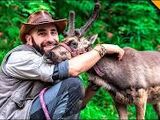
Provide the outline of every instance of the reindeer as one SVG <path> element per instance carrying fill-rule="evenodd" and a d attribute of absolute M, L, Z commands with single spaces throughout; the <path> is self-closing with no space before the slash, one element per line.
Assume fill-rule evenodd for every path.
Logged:
<path fill-rule="evenodd" d="M 125 53 L 122 60 L 120 61 L 117 60 L 116 54 L 109 55 L 109 54 L 105 55 L 93 68 L 88 71 L 90 74 L 90 78 L 89 80 L 102 87 L 108 91 L 112 96 L 115 102 L 116 107 L 119 114 L 120 119 L 128 119 L 127 114 L 127 104 L 136 104 L 137 119 L 144 119 L 146 106 L 146 102 L 152 103 L 155 110 L 158 113 L 159 119 L 160 117 L 160 74 L 157 72 L 160 71 L 160 53 L 155 51 L 138 51 L 132 48 L 124 48 Z M 64 42 L 55 47 L 49 52 L 46 55 L 50 62 L 55 63 L 60 62 L 67 59 L 70 59 L 75 56 L 90 50 L 92 45 L 97 37 L 97 34 L 87 39 L 82 37 L 86 31 L 91 25 L 96 18 L 99 10 L 100 5 L 99 2 L 96 2 L 95 7 L 93 14 L 87 23 L 83 27 L 79 29 L 75 29 L 74 26 L 75 13 L 73 12 L 70 13 L 69 26 L 69 30 L 64 34 L 67 36 L 64 40 Z M 85 106 L 91 97 L 95 93 L 88 88 L 86 89 L 92 93 L 88 97 L 87 94 L 84 100 L 83 105 Z"/>

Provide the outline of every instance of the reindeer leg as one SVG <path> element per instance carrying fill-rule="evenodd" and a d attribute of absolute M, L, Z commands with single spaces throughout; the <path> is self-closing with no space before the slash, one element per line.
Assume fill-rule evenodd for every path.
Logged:
<path fill-rule="evenodd" d="M 158 115 L 158 119 L 160 119 L 160 102 L 157 102 L 157 103 L 153 105 L 154 110 L 156 111 Z"/>
<path fill-rule="evenodd" d="M 135 102 L 134 100 L 136 107 L 136 118 L 139 120 L 145 119 L 145 113 L 147 101 L 148 95 L 146 90 L 144 89 L 139 89 L 137 93 L 138 93 L 138 95 L 136 99 L 135 97 Z"/>
<path fill-rule="evenodd" d="M 126 104 L 120 104 L 120 103 L 115 101 L 115 105 L 119 116 L 120 120 L 127 120 L 128 119 L 127 106 Z"/>
<path fill-rule="evenodd" d="M 91 73 L 89 73 L 89 78 L 90 84 L 87 88 L 85 92 L 85 96 L 82 103 L 82 110 L 84 108 L 91 98 L 95 95 L 97 90 L 101 87 L 103 87 L 108 91 L 112 89 L 113 87 L 112 88 L 109 84 L 105 83 L 105 81 L 101 78 L 98 76 Z M 115 93 L 115 91 L 117 90 L 113 89 Z"/>
<path fill-rule="evenodd" d="M 86 105 L 89 101 L 96 93 L 96 91 L 93 91 L 92 88 L 88 87 L 87 87 L 85 92 L 85 96 L 82 103 L 82 109 L 85 108 Z"/>
<path fill-rule="evenodd" d="M 100 86 L 95 84 L 93 81 L 96 81 L 94 80 L 98 78 L 93 74 L 89 74 L 89 85 L 86 89 L 85 92 L 85 96 L 82 103 L 82 109 L 85 108 L 86 105 L 89 101 L 96 93 L 100 87 Z"/>

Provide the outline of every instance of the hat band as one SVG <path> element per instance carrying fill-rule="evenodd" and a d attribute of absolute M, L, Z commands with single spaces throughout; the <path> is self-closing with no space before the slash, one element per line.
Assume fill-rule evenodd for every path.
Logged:
<path fill-rule="evenodd" d="M 54 22 L 54 20 L 53 19 L 49 19 L 39 18 L 35 20 L 30 23 L 36 23 L 34 24 L 41 23 L 50 22 Z"/>

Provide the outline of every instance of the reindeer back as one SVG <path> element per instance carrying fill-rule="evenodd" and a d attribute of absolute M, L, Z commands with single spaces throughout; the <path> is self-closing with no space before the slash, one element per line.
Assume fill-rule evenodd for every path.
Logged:
<path fill-rule="evenodd" d="M 138 51 L 134 49 L 130 48 L 124 48 L 125 53 L 122 60 L 120 61 L 119 62 L 116 56 L 117 55 L 105 55 L 97 64 L 97 65 L 101 72 L 102 72 L 105 74 L 101 77 L 107 82 L 115 86 L 120 89 L 132 88 L 146 88 L 149 86 L 160 85 L 160 75 L 158 71 L 160 71 L 160 67 L 159 65 L 158 67 L 158 62 L 160 66 L 160 54 L 159 52 L 146 52 Z M 156 75 L 156 79 L 155 77 Z"/>

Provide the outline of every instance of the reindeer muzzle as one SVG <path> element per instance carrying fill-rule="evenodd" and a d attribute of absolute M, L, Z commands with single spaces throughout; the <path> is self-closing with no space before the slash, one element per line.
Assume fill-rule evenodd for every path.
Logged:
<path fill-rule="evenodd" d="M 63 47 L 70 52 L 71 56 L 74 57 L 76 56 L 84 53 L 88 51 L 87 50 L 83 48 L 84 49 L 75 49 L 70 47 L 65 43 L 60 43 L 59 45 Z"/>

